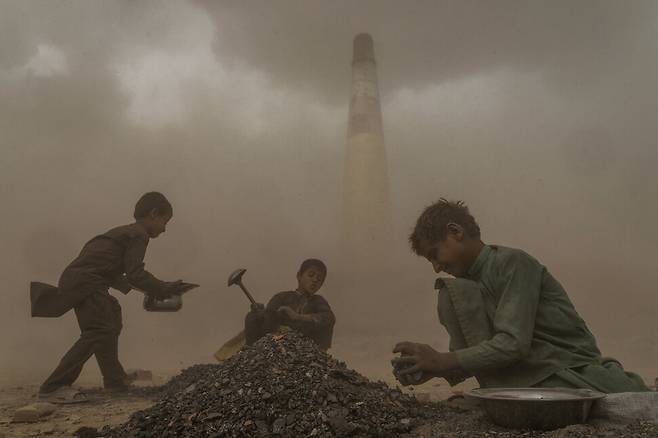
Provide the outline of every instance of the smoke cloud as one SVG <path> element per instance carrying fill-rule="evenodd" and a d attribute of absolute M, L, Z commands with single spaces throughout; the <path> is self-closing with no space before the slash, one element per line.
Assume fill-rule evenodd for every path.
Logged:
<path fill-rule="evenodd" d="M 28 281 L 56 282 L 59 274 L 89 238 L 130 220 L 134 203 L 143 192 L 159 189 L 171 199 L 175 214 L 166 234 L 150 243 L 146 267 L 164 280 L 185 279 L 204 286 L 188 295 L 180 314 L 148 314 L 141 309 L 139 292 L 120 298 L 124 311 L 124 331 L 120 343 L 125 364 L 167 369 L 205 360 L 239 328 L 248 306 L 240 291 L 226 288 L 226 276 L 238 266 L 249 269 L 244 282 L 264 302 L 275 292 L 295 287 L 295 271 L 304 257 L 325 259 L 330 274 L 322 291 L 338 314 L 334 354 L 385 369 L 392 341 L 410 339 L 445 346 L 447 338 L 436 319 L 431 266 L 411 254 L 404 240 L 421 208 L 440 197 L 466 200 L 481 226 L 485 242 L 523 248 L 543 262 L 563 284 L 605 352 L 651 378 L 658 360 L 656 315 L 658 191 L 656 179 L 658 120 L 658 8 L 655 2 L 495 2 L 458 1 L 264 2 L 0 2 L 0 199 L 3 204 L 1 321 L 0 370 L 29 369 L 43 377 L 79 334 L 72 313 L 60 319 L 29 319 Z M 385 252 L 397 265 L 364 284 L 346 277 L 339 249 L 343 160 L 346 137 L 352 37 L 361 32 L 369 32 L 375 40 L 397 241 Z M 376 267 L 380 255 L 373 253 L 370 263 Z M 368 350 L 369 363 L 358 351 Z"/>

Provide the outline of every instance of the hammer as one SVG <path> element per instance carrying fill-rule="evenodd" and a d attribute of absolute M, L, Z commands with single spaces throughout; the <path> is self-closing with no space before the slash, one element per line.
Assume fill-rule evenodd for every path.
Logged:
<path fill-rule="evenodd" d="M 234 271 L 229 275 L 228 280 L 228 286 L 237 285 L 241 288 L 244 293 L 253 305 L 258 305 L 254 299 L 242 282 L 242 276 L 246 273 L 246 269 L 241 268 Z"/>

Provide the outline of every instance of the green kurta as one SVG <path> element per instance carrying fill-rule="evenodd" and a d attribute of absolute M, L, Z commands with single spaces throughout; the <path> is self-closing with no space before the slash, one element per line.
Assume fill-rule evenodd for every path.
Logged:
<path fill-rule="evenodd" d="M 496 246 L 485 246 L 464 279 L 439 279 L 439 318 L 450 334 L 450 350 L 456 351 L 458 363 L 470 375 L 475 376 L 483 387 L 516 387 L 541 386 L 555 386 L 556 376 L 562 376 L 562 386 L 580 386 L 612 392 L 648 390 L 638 377 L 623 372 L 622 368 L 602 359 L 594 337 L 576 311 L 560 283 L 534 258 L 520 250 Z M 584 383 L 580 385 L 565 376 L 580 374 Z M 603 381 L 597 386 L 597 380 L 615 380 L 613 385 Z M 461 379 L 457 376 L 450 376 L 451 383 Z"/>

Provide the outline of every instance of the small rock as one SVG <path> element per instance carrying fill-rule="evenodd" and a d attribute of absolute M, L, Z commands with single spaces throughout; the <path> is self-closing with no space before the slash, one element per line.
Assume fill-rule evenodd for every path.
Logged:
<path fill-rule="evenodd" d="M 46 426 L 40 429 L 41 433 L 45 435 L 50 435 L 55 433 L 57 429 L 56 428 L 55 426 L 51 425 L 50 426 Z"/>
<path fill-rule="evenodd" d="M 53 413 L 57 408 L 57 406 L 53 404 L 40 402 L 31 404 L 18 409 L 14 413 L 12 421 L 15 423 L 26 422 L 35 422 Z"/>
<path fill-rule="evenodd" d="M 94 438 L 102 436 L 98 431 L 96 428 L 83 426 L 85 427 L 81 427 L 74 432 L 73 435 L 79 438 Z"/>
<path fill-rule="evenodd" d="M 137 381 L 153 381 L 153 375 L 152 371 L 148 370 L 140 369 L 130 369 L 125 372 L 132 378 Z"/>
<path fill-rule="evenodd" d="M 273 426 L 272 432 L 275 434 L 281 434 L 283 431 L 284 426 L 285 428 L 285 420 L 282 418 L 278 418 L 278 419 L 274 421 Z"/>

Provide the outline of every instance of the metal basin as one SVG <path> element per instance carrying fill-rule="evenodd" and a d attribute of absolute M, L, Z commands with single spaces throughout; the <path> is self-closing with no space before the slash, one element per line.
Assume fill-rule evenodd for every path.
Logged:
<path fill-rule="evenodd" d="M 146 311 L 153 312 L 175 312 L 181 309 L 183 304 L 182 301 L 182 297 L 179 295 L 172 295 L 171 297 L 164 299 L 159 299 L 154 297 L 150 295 L 144 295 L 143 306 Z"/>
<path fill-rule="evenodd" d="M 468 397 L 477 399 L 493 422 L 504 427 L 516 429 L 530 429 L 549 430 L 564 427 L 572 424 L 583 423 L 587 420 L 593 401 L 603 398 L 605 394 L 595 391 L 584 389 L 556 388 L 491 388 L 489 389 L 475 389 L 464 394 Z"/>

